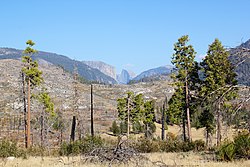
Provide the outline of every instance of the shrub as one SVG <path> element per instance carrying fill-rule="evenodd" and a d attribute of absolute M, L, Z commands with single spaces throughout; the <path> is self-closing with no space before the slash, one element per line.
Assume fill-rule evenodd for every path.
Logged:
<path fill-rule="evenodd" d="M 24 150 L 20 149 L 18 149 L 17 144 L 18 143 L 7 140 L 3 139 L 5 140 L 0 141 L 0 157 L 4 157 L 3 158 L 11 156 L 17 157 L 21 157 L 26 158 L 26 155 Z"/>
<path fill-rule="evenodd" d="M 234 143 L 229 141 L 225 141 L 219 148 L 217 153 L 219 160 L 226 161 L 232 161 L 234 159 L 235 153 L 235 148 Z"/>
<path fill-rule="evenodd" d="M 145 153 L 154 152 L 163 152 L 161 151 L 168 152 L 178 152 L 197 151 L 201 151 L 205 150 L 205 142 L 201 140 L 197 140 L 193 142 L 184 142 L 176 138 L 170 139 L 166 141 L 158 140 L 153 140 L 145 138 L 141 138 L 137 143 L 135 143 L 133 147 L 137 150 L 137 151 Z"/>
<path fill-rule="evenodd" d="M 206 149 L 205 142 L 202 140 L 196 140 L 192 143 L 194 143 L 194 147 L 195 151 L 204 151 Z"/>
<path fill-rule="evenodd" d="M 38 147 L 33 146 L 29 148 L 26 150 L 26 151 L 28 155 L 35 156 L 43 156 L 48 155 L 48 151 L 46 155 L 46 151 L 44 147 L 42 147 L 38 146 Z"/>
<path fill-rule="evenodd" d="M 135 143 L 133 147 L 139 152 L 143 153 L 158 152 L 160 151 L 160 146 L 159 141 L 154 141 L 146 138 L 142 138 L 137 142 Z"/>
<path fill-rule="evenodd" d="M 242 132 L 238 134 L 234 139 L 235 151 L 235 155 L 236 153 L 237 158 L 245 158 L 249 159 L 250 157 L 250 133 L 246 132 Z"/>
<path fill-rule="evenodd" d="M 87 136 L 82 140 L 80 140 L 68 143 L 65 142 L 63 143 L 62 144 L 59 151 L 59 154 L 63 156 L 64 155 L 68 156 L 71 155 L 77 155 L 88 152 L 94 149 L 94 148 L 101 147 L 103 144 L 103 139 L 102 141 L 101 137 L 97 136 L 91 137 L 93 136 Z"/>
<path fill-rule="evenodd" d="M 139 121 L 137 121 L 133 123 L 133 128 L 132 126 L 133 129 L 134 134 L 135 133 L 139 133 L 143 132 L 143 127 Z"/>
<path fill-rule="evenodd" d="M 249 159 L 250 157 L 250 136 L 249 132 L 241 132 L 235 137 L 233 142 L 228 141 L 228 140 L 223 143 L 218 149 L 217 154 L 219 159 L 223 161 L 232 161 L 233 159 L 244 158 Z"/>
<path fill-rule="evenodd" d="M 110 129 L 111 132 L 115 135 L 119 135 L 121 133 L 120 128 L 117 124 L 116 121 L 113 121 L 112 125 Z"/>
<path fill-rule="evenodd" d="M 120 130 L 121 134 L 127 133 L 127 122 L 126 121 L 124 122 L 120 122 Z"/>

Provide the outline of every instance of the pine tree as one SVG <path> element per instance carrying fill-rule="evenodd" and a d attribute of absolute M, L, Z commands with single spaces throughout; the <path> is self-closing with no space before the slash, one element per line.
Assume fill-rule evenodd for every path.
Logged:
<path fill-rule="evenodd" d="M 190 111 L 190 103 L 191 97 L 190 93 L 193 88 L 194 86 L 195 88 L 195 81 L 198 80 L 197 66 L 197 62 L 194 61 L 196 52 L 194 50 L 192 45 L 186 45 L 189 40 L 189 39 L 187 35 L 185 35 L 178 39 L 178 42 L 174 44 L 174 49 L 175 53 L 173 55 L 172 59 L 172 63 L 177 69 L 177 74 L 173 77 L 175 81 L 176 91 L 175 96 L 174 94 L 173 99 L 170 99 L 169 105 L 170 109 L 170 113 L 172 112 L 171 109 L 173 109 L 174 115 L 179 117 L 174 117 L 177 119 L 176 121 L 180 122 L 180 116 L 182 116 L 183 130 L 184 138 L 185 140 L 185 121 L 187 121 L 187 131 L 188 141 L 191 141 L 191 132 Z M 177 108 L 173 107 L 176 106 Z"/>
<path fill-rule="evenodd" d="M 154 130 L 154 123 L 155 119 L 154 106 L 154 102 L 152 101 L 145 101 L 142 94 L 134 95 L 135 94 L 131 92 L 127 92 L 127 97 L 117 99 L 117 104 L 118 116 L 121 121 L 122 125 L 123 125 L 127 124 L 132 123 L 134 131 L 138 132 L 142 131 L 142 127 L 141 123 L 143 123 L 145 128 L 144 129 L 146 133 L 144 134 L 148 134 L 149 131 L 153 132 Z M 127 132 L 129 134 L 128 132 L 129 128 L 128 127 Z"/>
<path fill-rule="evenodd" d="M 24 62 L 24 66 L 22 69 L 22 71 L 24 75 L 28 90 L 27 91 L 27 115 L 25 112 L 27 119 L 26 117 L 25 133 L 26 131 L 25 138 L 25 144 L 26 148 L 30 147 L 30 110 L 31 92 L 31 86 L 32 88 L 41 84 L 42 81 L 43 83 L 42 72 L 38 69 L 38 65 L 37 61 L 33 61 L 31 57 L 33 54 L 37 52 L 36 50 L 32 48 L 35 44 L 32 40 L 28 40 L 26 43 L 28 45 L 26 48 L 23 52 L 22 61 Z"/>
<path fill-rule="evenodd" d="M 221 139 L 222 117 L 222 109 L 223 105 L 230 100 L 237 96 L 237 89 L 233 86 L 237 85 L 236 74 L 233 66 L 228 59 L 229 53 L 223 46 L 221 42 L 217 38 L 209 47 L 207 52 L 207 56 L 206 56 L 201 64 L 203 72 L 204 77 L 200 93 L 201 97 L 203 97 L 204 101 L 203 106 L 204 109 L 202 115 L 208 118 L 202 118 L 208 120 L 202 123 L 206 126 L 208 134 L 209 132 L 210 134 L 214 127 L 214 123 L 213 116 L 216 115 L 217 133 L 217 145 L 220 145 Z M 216 111 L 216 113 L 213 112 L 214 108 Z"/>
<path fill-rule="evenodd" d="M 154 121 L 155 121 L 154 103 L 155 102 L 151 100 L 149 100 L 151 101 L 146 101 L 144 104 L 143 117 L 142 117 L 145 128 L 145 134 L 146 138 L 150 137 L 154 131 L 155 129 Z"/>

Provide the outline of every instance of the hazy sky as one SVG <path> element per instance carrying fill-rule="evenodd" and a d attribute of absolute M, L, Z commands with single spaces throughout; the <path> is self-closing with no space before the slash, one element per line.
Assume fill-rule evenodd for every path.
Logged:
<path fill-rule="evenodd" d="M 191 43 L 197 52 L 197 57 L 201 57 L 205 54 L 209 44 L 211 44 L 215 38 L 219 38 L 225 46 L 234 47 L 250 38 L 250 0 L 145 0 L 39 0 L 34 0 L 30 1 L 24 0 L 0 0 L 0 47 L 11 47 L 21 49 L 25 48 L 25 41 L 32 39 L 36 44 L 35 49 L 62 54 L 77 60 L 99 60 L 115 66 L 118 72 L 123 68 L 129 69 L 138 73 L 148 69 L 164 65 L 171 64 L 171 57 L 173 53 L 173 45 L 181 35 L 189 35 Z"/>

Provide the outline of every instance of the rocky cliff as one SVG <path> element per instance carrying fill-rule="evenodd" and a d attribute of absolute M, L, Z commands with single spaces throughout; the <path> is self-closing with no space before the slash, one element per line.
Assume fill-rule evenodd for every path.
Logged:
<path fill-rule="evenodd" d="M 116 72 L 115 67 L 112 66 L 101 61 L 84 61 L 82 62 L 89 66 L 93 68 L 97 69 L 108 76 L 109 76 L 114 79 L 116 79 Z"/>

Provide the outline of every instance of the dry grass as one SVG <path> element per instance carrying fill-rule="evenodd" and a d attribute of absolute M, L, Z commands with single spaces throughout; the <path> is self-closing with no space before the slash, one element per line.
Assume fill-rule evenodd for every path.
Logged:
<path fill-rule="evenodd" d="M 226 139 L 233 139 L 234 135 L 238 134 L 237 133 L 236 130 L 229 127 L 225 127 L 225 125 L 222 130 L 222 140 Z M 205 129 L 203 128 L 198 129 L 192 128 L 191 127 L 192 140 L 205 140 L 204 133 Z M 170 126 L 169 124 L 167 131 L 166 129 L 166 133 L 170 132 L 174 134 L 175 136 L 182 135 L 182 128 L 176 125 Z M 157 136 L 161 136 L 161 124 L 155 123 L 156 125 L 156 131 L 155 135 Z M 212 137 L 212 143 L 215 144 L 216 142 L 216 140 L 215 133 Z"/>
<path fill-rule="evenodd" d="M 163 162 L 167 165 L 172 166 L 187 166 L 191 167 L 195 166 L 206 167 L 248 167 L 250 166 L 250 160 L 246 161 L 226 162 L 218 162 L 210 160 L 212 157 L 198 153 L 189 152 L 187 153 L 160 153 L 144 154 L 150 161 L 142 160 L 136 163 L 122 164 L 113 164 L 112 167 L 133 167 L 137 166 L 142 167 L 150 167 L 157 166 L 155 162 L 159 161 Z M 84 162 L 80 156 L 76 156 L 74 157 L 57 157 L 59 158 L 53 157 L 31 157 L 27 159 L 15 159 L 11 161 L 6 161 L 6 163 L 3 159 L 0 163 L 0 167 L 62 167 L 66 166 L 71 167 L 107 167 L 110 165 L 107 163 L 96 163 Z"/>

